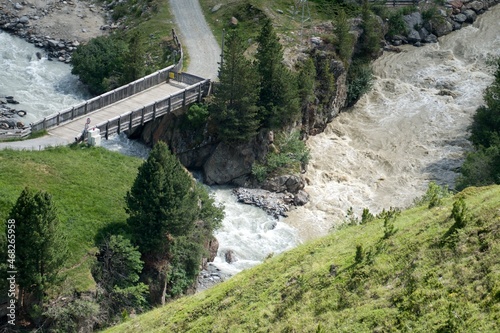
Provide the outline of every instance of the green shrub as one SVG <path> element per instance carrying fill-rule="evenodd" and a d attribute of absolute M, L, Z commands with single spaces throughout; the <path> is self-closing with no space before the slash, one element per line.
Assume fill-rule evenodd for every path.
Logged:
<path fill-rule="evenodd" d="M 306 146 L 305 142 L 300 139 L 300 133 L 296 131 L 289 134 L 283 133 L 277 134 L 275 144 L 277 149 L 268 153 L 263 163 L 254 163 L 252 169 L 252 173 L 258 181 L 262 181 L 269 176 L 275 176 L 290 173 L 295 173 L 300 172 L 303 167 L 308 163 L 310 155 L 309 149 Z"/>
<path fill-rule="evenodd" d="M 347 83 L 348 85 L 346 102 L 347 106 L 351 106 L 355 104 L 363 94 L 367 92 L 371 89 L 373 81 L 373 74 L 371 69 L 370 64 L 357 59 L 353 62 L 349 68 L 347 79 Z"/>
<path fill-rule="evenodd" d="M 191 129 L 199 129 L 207 123 L 209 115 L 208 105 L 204 104 L 193 104 L 185 115 L 185 121 L 183 125 Z"/>
<path fill-rule="evenodd" d="M 408 32 L 404 21 L 402 12 L 396 12 L 389 16 L 388 20 L 389 28 L 387 34 L 387 36 L 392 37 L 396 35 L 404 35 Z"/>
<path fill-rule="evenodd" d="M 420 198 L 415 201 L 415 205 L 419 206 L 428 203 L 428 208 L 430 209 L 434 207 L 442 205 L 442 199 L 452 194 L 446 186 L 440 186 L 432 181 L 428 184 L 428 188 L 425 194 Z"/>
<path fill-rule="evenodd" d="M 362 214 L 361 220 L 361 224 L 365 224 L 370 222 L 374 220 L 375 218 L 375 216 L 370 212 L 368 208 L 364 208 Z"/>

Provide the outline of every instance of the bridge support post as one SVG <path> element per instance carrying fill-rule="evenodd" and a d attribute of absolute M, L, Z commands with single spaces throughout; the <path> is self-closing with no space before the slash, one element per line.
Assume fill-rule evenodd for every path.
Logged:
<path fill-rule="evenodd" d="M 183 93 L 183 103 L 182 104 L 184 108 L 186 104 L 186 90 L 184 90 Z"/>
<path fill-rule="evenodd" d="M 171 94 L 168 99 L 168 111 L 170 114 L 171 110 Z"/>
<path fill-rule="evenodd" d="M 141 126 L 145 125 L 144 124 L 144 123 L 145 107 L 143 107 L 141 111 Z"/>
<path fill-rule="evenodd" d="M 129 136 L 132 130 L 132 118 L 133 112 L 131 112 L 129 118 Z"/>
<path fill-rule="evenodd" d="M 201 85 L 202 87 L 201 83 L 198 87 L 198 96 L 197 100 L 199 104 L 201 101 L 202 92 Z"/>
<path fill-rule="evenodd" d="M 121 116 L 118 117 L 117 133 L 118 134 L 120 134 L 121 120 Z"/>
<path fill-rule="evenodd" d="M 105 136 L 106 140 L 108 140 L 109 134 L 109 119 L 106 124 L 105 131 Z"/>
<path fill-rule="evenodd" d="M 156 107 L 157 103 L 156 101 L 153 105 L 153 116 L 152 120 L 154 121 L 156 118 Z"/>

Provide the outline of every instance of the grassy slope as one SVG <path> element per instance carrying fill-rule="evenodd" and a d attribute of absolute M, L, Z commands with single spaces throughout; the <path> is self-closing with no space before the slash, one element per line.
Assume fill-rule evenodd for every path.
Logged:
<path fill-rule="evenodd" d="M 383 221 L 376 220 L 364 225 L 343 228 L 325 237 L 268 260 L 263 264 L 239 274 L 228 281 L 200 294 L 180 299 L 166 306 L 135 318 L 105 332 L 369 332 L 499 332 L 500 318 L 500 185 L 486 188 L 471 188 L 462 193 L 475 220 L 459 232 L 455 246 L 443 242 L 444 236 L 454 223 L 450 216 L 452 204 L 457 197 L 446 199 L 443 205 L 432 209 L 417 207 L 402 213 L 395 222 L 396 233 L 383 240 Z M 361 263 L 354 262 L 356 244 L 361 244 L 367 254 Z M 337 275 L 333 278 L 329 273 L 331 264 L 337 265 Z"/>
<path fill-rule="evenodd" d="M 224 3 L 218 11 L 214 12 L 211 11 L 214 6 L 221 3 L 219 0 L 200 0 L 201 6 L 205 14 L 207 21 L 212 28 L 216 38 L 220 43 L 223 28 L 227 28 L 230 20 L 232 16 L 236 17 L 239 21 L 240 30 L 244 33 L 247 39 L 254 39 L 260 31 L 263 22 L 262 19 L 264 15 L 272 19 L 277 32 L 283 37 L 281 41 L 287 46 L 297 45 L 300 39 L 300 33 L 302 22 L 302 12 L 299 7 L 295 6 L 296 1 L 286 0 L 235 0 Z M 328 19 L 325 14 L 318 11 L 314 3 L 309 3 L 309 11 L 311 19 L 304 23 L 304 28 L 308 29 L 319 20 L 323 20 Z M 304 17 L 308 17 L 307 11 Z M 283 11 L 282 15 L 279 11 Z"/>
<path fill-rule="evenodd" d="M 89 269 L 93 250 L 95 237 L 102 228 L 115 224 L 124 224 L 127 216 L 124 209 L 124 197 L 136 176 L 138 167 L 142 161 L 136 158 L 127 157 L 117 153 L 110 152 L 102 148 L 79 148 L 73 149 L 62 147 L 39 152 L 0 150 L 0 218 L 3 224 L 11 208 L 24 187 L 29 186 L 38 190 L 44 190 L 52 194 L 58 209 L 60 219 L 68 234 L 70 255 L 67 272 L 69 278 L 66 283 L 68 287 L 83 291 L 93 288 L 93 283 Z"/>

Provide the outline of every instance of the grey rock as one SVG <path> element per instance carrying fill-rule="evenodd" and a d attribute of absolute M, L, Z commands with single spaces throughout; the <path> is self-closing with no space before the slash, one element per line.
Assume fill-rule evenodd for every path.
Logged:
<path fill-rule="evenodd" d="M 483 2 L 479 1 L 474 1 L 472 2 L 467 4 L 466 7 L 472 9 L 476 12 L 477 12 L 481 11 L 484 7 L 484 6 Z"/>
<path fill-rule="evenodd" d="M 419 29 L 423 24 L 422 16 L 421 16 L 420 12 L 416 12 L 403 16 L 403 20 L 408 30 L 417 29 Z"/>
<path fill-rule="evenodd" d="M 50 39 L 46 42 L 48 42 L 48 46 L 52 48 L 56 48 L 58 46 L 59 42 L 59 41 L 54 40 Z"/>
<path fill-rule="evenodd" d="M 459 23 L 462 23 L 466 21 L 467 20 L 467 16 L 462 13 L 461 13 L 459 14 L 458 14 L 454 16 L 453 15 L 453 20 Z"/>
<path fill-rule="evenodd" d="M 419 33 L 415 29 L 411 29 L 407 36 L 407 39 L 409 43 L 413 43 L 420 42 L 421 38 Z"/>
<path fill-rule="evenodd" d="M 425 39 L 424 42 L 429 43 L 436 43 L 438 41 L 437 37 L 433 34 L 429 34 Z"/>
<path fill-rule="evenodd" d="M 309 194 L 306 192 L 302 190 L 301 190 L 296 194 L 294 196 L 294 201 L 293 201 L 296 206 L 300 206 L 305 205 L 308 201 L 309 203 Z"/>
<path fill-rule="evenodd" d="M 433 30 L 432 32 L 438 37 L 440 37 L 450 33 L 452 30 L 453 32 L 453 27 L 451 23 L 447 20 L 443 21 L 445 22 L 440 21 L 434 22 L 433 26 Z"/>
<path fill-rule="evenodd" d="M 477 18 L 477 13 L 470 9 L 466 9 L 468 10 L 463 11 L 463 13 L 466 17 L 466 21 L 470 23 L 473 23 Z"/>
<path fill-rule="evenodd" d="M 24 7 L 19 3 L 15 3 L 14 6 L 15 9 L 18 10 L 22 10 Z"/>
<path fill-rule="evenodd" d="M 304 188 L 304 183 L 303 179 L 299 176 L 295 175 L 284 175 L 272 178 L 267 180 L 262 184 L 262 188 L 266 190 L 279 193 L 282 192 L 296 193 Z"/>
<path fill-rule="evenodd" d="M 26 25 L 27 24 L 29 24 L 29 18 L 26 16 L 22 16 L 19 20 L 19 22 Z"/>
<path fill-rule="evenodd" d="M 222 6 L 222 4 L 218 3 L 220 4 L 216 4 L 213 8 L 212 6 L 211 12 L 214 13 L 218 11 Z"/>
<path fill-rule="evenodd" d="M 428 30 L 425 28 L 423 27 L 418 31 L 420 36 L 421 40 L 425 40 L 429 34 Z"/>
<path fill-rule="evenodd" d="M 224 255 L 225 261 L 230 264 L 236 261 L 237 261 L 237 259 L 234 253 L 234 251 L 230 250 L 228 250 Z"/>
<path fill-rule="evenodd" d="M 452 23 L 453 31 L 460 30 L 462 28 L 462 24 L 458 22 L 454 21 Z"/>
<path fill-rule="evenodd" d="M 310 39 L 311 43 L 312 43 L 318 46 L 322 44 L 322 42 L 323 42 L 321 38 L 319 37 L 313 36 L 315 37 L 311 37 Z"/>

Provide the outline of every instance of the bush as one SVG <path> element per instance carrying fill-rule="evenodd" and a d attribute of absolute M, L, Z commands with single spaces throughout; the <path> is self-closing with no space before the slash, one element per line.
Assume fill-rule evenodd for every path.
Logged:
<path fill-rule="evenodd" d="M 428 185 L 428 188 L 425 194 L 420 198 L 415 201 L 415 205 L 422 205 L 428 203 L 428 208 L 430 209 L 434 207 L 438 206 L 442 204 L 442 199 L 450 195 L 451 194 L 447 187 L 438 185 L 434 182 L 431 181 Z"/>
<path fill-rule="evenodd" d="M 306 146 L 304 141 L 300 140 L 300 133 L 296 131 L 289 134 L 283 133 L 277 135 L 276 143 L 276 151 L 272 151 L 267 154 L 264 163 L 254 163 L 252 169 L 252 173 L 258 181 L 263 181 L 269 176 L 274 176 L 289 173 L 296 173 L 301 171 L 309 161 L 310 154 L 309 150 Z"/>
<path fill-rule="evenodd" d="M 369 63 L 363 62 L 359 60 L 355 60 L 349 68 L 347 80 L 348 85 L 346 102 L 347 106 L 352 106 L 362 95 L 370 90 L 372 86 L 373 80 L 373 75 L 372 70 Z"/>
<path fill-rule="evenodd" d="M 183 124 L 187 127 L 191 129 L 198 129 L 207 123 L 209 115 L 208 105 L 204 104 L 195 104 L 190 107 L 188 111 L 185 115 L 186 122 Z"/>

